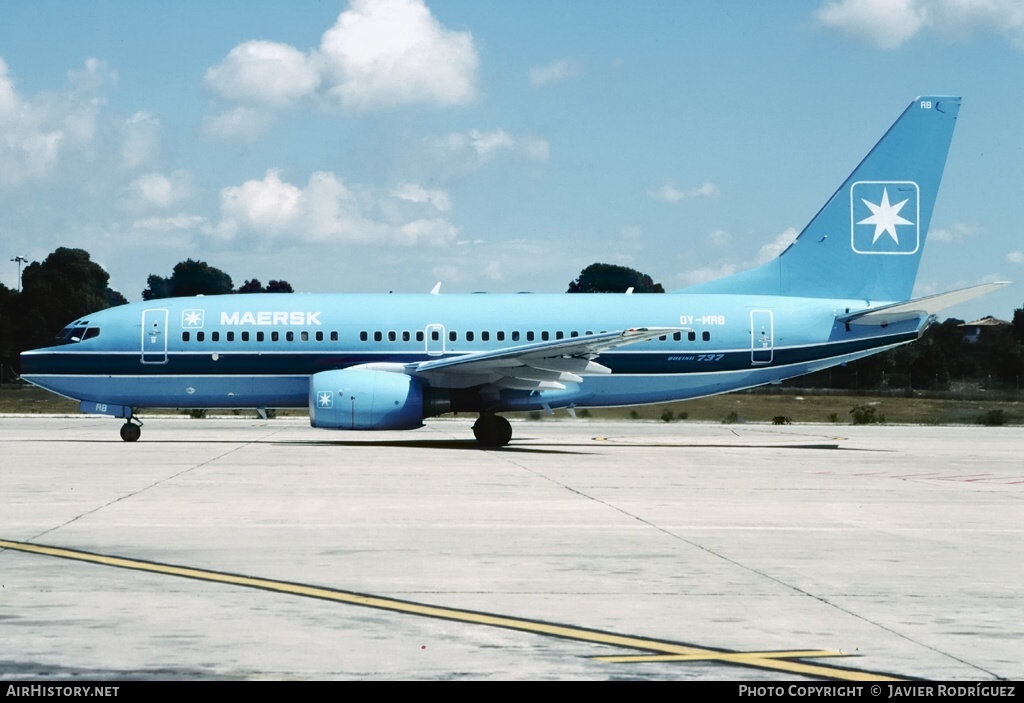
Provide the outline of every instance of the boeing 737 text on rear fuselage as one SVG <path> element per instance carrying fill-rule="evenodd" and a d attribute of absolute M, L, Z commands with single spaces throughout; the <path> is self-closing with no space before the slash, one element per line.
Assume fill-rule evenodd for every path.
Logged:
<path fill-rule="evenodd" d="M 140 437 L 140 408 L 268 408 L 307 407 L 313 427 L 356 430 L 414 429 L 429 417 L 451 412 L 479 413 L 473 432 L 483 446 L 501 446 L 511 441 L 511 426 L 497 412 L 655 403 L 716 394 L 776 382 L 861 358 L 918 339 L 937 310 L 985 293 L 1003 284 L 991 284 L 910 300 L 960 104 L 958 97 L 922 97 L 913 102 L 789 247 L 774 260 L 755 269 L 665 295 L 438 295 L 263 294 L 164 299 L 127 305 L 91 314 L 61 330 L 57 345 L 21 354 L 22 377 L 35 385 L 80 401 L 81 411 L 125 418 L 121 438 L 132 442 Z"/>

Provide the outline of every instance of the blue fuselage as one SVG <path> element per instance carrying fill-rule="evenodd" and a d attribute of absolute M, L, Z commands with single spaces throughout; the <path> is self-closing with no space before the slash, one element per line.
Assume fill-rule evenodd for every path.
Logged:
<path fill-rule="evenodd" d="M 836 323 L 836 315 L 865 307 L 868 301 L 714 294 L 616 295 L 399 295 L 261 294 L 168 299 L 127 305 L 92 314 L 68 326 L 58 346 L 25 352 L 21 358 L 23 379 L 73 399 L 136 408 L 172 407 L 177 408 L 300 407 L 308 404 L 310 376 L 319 372 L 370 364 L 399 365 L 610 331 L 647 327 L 673 328 L 663 337 L 601 354 L 597 361 L 613 371 L 554 389 L 528 391 L 504 389 L 487 410 L 527 410 L 545 407 L 634 405 L 697 397 L 770 383 L 844 363 L 918 338 L 925 320 L 904 321 L 884 328 Z"/>

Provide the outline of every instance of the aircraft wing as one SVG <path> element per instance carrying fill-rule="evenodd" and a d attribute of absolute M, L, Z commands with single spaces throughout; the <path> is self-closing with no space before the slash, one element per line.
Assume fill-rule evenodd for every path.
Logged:
<path fill-rule="evenodd" d="M 566 382 L 582 382 L 582 376 L 611 373 L 610 369 L 591 360 L 601 353 L 619 347 L 649 340 L 676 332 L 676 328 L 636 328 L 523 345 L 408 364 L 405 368 L 406 373 L 425 380 L 432 385 L 451 388 L 464 388 L 480 385 L 488 385 L 495 390 L 504 388 L 526 390 L 564 389 Z"/>
<path fill-rule="evenodd" d="M 853 325 L 884 326 L 901 321 L 927 317 L 943 309 L 988 293 L 1009 284 L 1009 282 L 995 282 L 911 300 L 853 312 L 838 316 L 837 321 Z"/>

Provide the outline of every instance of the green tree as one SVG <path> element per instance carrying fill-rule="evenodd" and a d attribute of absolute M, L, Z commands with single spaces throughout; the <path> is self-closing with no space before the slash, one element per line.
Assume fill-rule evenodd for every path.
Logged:
<path fill-rule="evenodd" d="M 612 264 L 594 263 L 582 270 L 578 278 L 569 283 L 568 293 L 623 293 L 632 286 L 634 293 L 665 293 L 664 287 L 659 283 L 654 283 L 650 276 L 630 268 Z"/>
<path fill-rule="evenodd" d="M 233 285 L 231 277 L 223 271 L 211 266 L 205 262 L 189 259 L 175 265 L 170 278 L 164 278 L 154 274 L 147 278 L 147 287 L 142 293 L 143 300 L 151 300 L 170 297 L 187 297 L 199 295 L 217 295 L 233 293 Z"/>
<path fill-rule="evenodd" d="M 22 277 L 22 290 L 15 303 L 12 317 L 17 331 L 16 345 L 19 351 L 49 345 L 55 334 L 67 324 L 90 313 L 110 307 L 113 302 L 124 301 L 124 296 L 108 287 L 109 275 L 99 264 L 91 261 L 89 253 L 83 250 L 61 247 L 50 254 L 42 263 L 34 262 L 25 268 Z"/>
<path fill-rule="evenodd" d="M 265 288 L 258 279 L 246 280 L 244 284 L 240 286 L 237 292 L 245 294 L 254 293 L 294 293 L 292 286 L 286 281 L 271 280 Z"/>

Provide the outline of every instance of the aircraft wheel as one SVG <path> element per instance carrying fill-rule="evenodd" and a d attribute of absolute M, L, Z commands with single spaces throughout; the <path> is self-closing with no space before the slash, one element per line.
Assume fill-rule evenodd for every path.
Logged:
<path fill-rule="evenodd" d="M 122 440 L 126 442 L 135 442 L 141 437 L 141 427 L 135 424 L 127 422 L 120 428 L 120 435 Z"/>
<path fill-rule="evenodd" d="M 512 429 L 510 424 L 505 418 L 494 415 L 481 415 L 473 426 L 474 435 L 480 445 L 490 447 L 499 447 L 507 445 L 510 441 L 512 436 Z"/>

